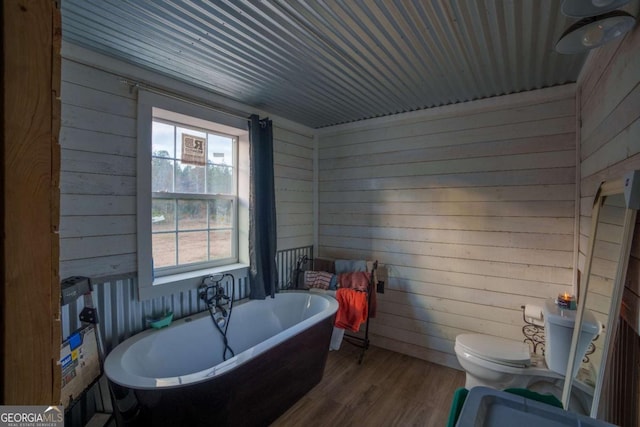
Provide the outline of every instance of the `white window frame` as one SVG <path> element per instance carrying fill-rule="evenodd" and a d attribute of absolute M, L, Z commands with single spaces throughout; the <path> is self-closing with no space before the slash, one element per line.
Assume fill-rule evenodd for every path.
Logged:
<path fill-rule="evenodd" d="M 195 193 L 197 194 L 175 192 L 161 193 L 152 192 L 152 202 L 159 199 L 176 200 L 197 200 L 201 201 L 218 200 L 231 200 L 233 203 L 233 211 L 231 228 L 233 232 L 233 237 L 231 243 L 231 254 L 228 258 L 209 261 L 205 261 L 195 264 L 181 264 L 163 267 L 159 267 L 156 261 L 154 265 L 154 277 L 161 277 L 205 268 L 215 266 L 221 266 L 236 263 L 238 259 L 237 242 L 238 238 L 237 221 L 237 151 L 238 139 L 237 135 L 232 135 L 224 134 L 218 129 L 219 125 L 212 123 L 208 125 L 206 129 L 194 124 L 191 119 L 187 124 L 183 119 L 180 123 L 174 119 L 175 113 L 153 107 L 153 111 L 154 115 L 153 122 L 164 123 L 176 127 L 183 127 L 191 129 L 211 135 L 212 134 L 224 136 L 233 140 L 233 148 L 232 148 L 234 163 L 232 166 L 234 187 L 231 195 L 227 194 L 223 195 L 204 193 Z M 176 244 L 179 231 L 177 228 L 174 232 L 168 232 L 175 234 Z M 176 136 L 174 132 L 174 150 L 177 148 L 175 144 L 181 141 L 175 141 Z M 176 254 L 179 258 L 180 247 L 176 246 L 178 250 Z M 211 231 L 211 229 L 203 229 L 200 231 Z M 207 175 L 205 171 L 205 181 Z"/>
<path fill-rule="evenodd" d="M 217 272 L 231 272 L 247 268 L 248 260 L 248 160 L 248 124 L 247 120 L 217 111 L 200 104 L 141 89 L 138 93 L 138 105 L 137 128 L 138 137 L 137 152 L 137 203 L 138 283 L 139 299 L 146 299 L 170 294 L 197 287 L 203 276 Z M 179 266 L 171 269 L 168 274 L 155 277 L 152 264 L 152 227 L 151 223 L 152 189 L 151 181 L 152 153 L 152 124 L 154 116 L 178 123 L 211 130 L 223 134 L 237 136 L 235 168 L 234 172 L 237 176 L 237 197 L 235 222 L 237 235 L 234 250 L 236 256 L 229 263 L 214 266 L 208 265 Z"/>

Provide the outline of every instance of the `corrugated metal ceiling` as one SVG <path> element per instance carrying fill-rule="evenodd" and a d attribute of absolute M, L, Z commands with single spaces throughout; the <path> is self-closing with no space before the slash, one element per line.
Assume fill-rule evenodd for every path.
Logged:
<path fill-rule="evenodd" d="M 560 55 L 553 51 L 554 42 L 573 21 L 560 13 L 561 0 L 356 0 L 179 1 L 62 0 L 63 36 L 65 40 L 156 71 L 314 128 L 391 114 L 557 85 L 575 81 L 586 55 Z"/>

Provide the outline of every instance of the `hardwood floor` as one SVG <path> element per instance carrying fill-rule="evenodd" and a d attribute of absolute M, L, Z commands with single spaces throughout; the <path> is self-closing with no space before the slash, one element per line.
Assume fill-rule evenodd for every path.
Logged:
<path fill-rule="evenodd" d="M 464 372 L 445 367 L 373 346 L 366 352 L 362 365 L 357 364 L 359 349 L 344 342 L 340 350 L 330 352 L 323 380 L 284 414 L 273 423 L 271 427 L 312 426 L 446 426 L 452 397 L 455 389 L 464 385 Z"/>

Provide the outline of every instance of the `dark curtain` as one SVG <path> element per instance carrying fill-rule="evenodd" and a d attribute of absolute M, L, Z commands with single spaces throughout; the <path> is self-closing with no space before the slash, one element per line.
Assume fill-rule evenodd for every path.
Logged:
<path fill-rule="evenodd" d="M 265 299 L 267 295 L 274 296 L 277 282 L 276 258 L 276 218 L 273 161 L 273 136 L 272 121 L 267 119 L 260 120 L 257 115 L 251 115 L 250 120 L 250 221 L 249 240 L 250 274 L 250 299 Z"/>

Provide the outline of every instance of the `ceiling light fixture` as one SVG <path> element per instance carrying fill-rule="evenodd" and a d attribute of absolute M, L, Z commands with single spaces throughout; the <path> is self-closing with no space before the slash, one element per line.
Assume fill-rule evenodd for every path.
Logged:
<path fill-rule="evenodd" d="M 564 0 L 561 9 L 563 14 L 570 17 L 578 18 L 589 17 L 606 13 L 619 8 L 629 2 L 629 0 Z"/>
<path fill-rule="evenodd" d="M 621 11 L 614 11 L 601 15 L 582 19 L 571 26 L 565 31 L 556 44 L 555 49 L 558 53 L 571 54 L 581 53 L 600 46 L 627 33 L 635 24 L 635 18 L 628 13 Z"/>

